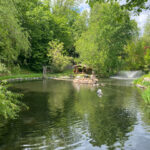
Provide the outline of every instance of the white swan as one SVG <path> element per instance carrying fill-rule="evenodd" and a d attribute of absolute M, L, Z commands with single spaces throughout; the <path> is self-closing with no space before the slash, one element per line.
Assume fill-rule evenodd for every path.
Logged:
<path fill-rule="evenodd" d="M 97 93 L 100 98 L 103 94 L 101 89 L 98 89 L 97 92 Z"/>

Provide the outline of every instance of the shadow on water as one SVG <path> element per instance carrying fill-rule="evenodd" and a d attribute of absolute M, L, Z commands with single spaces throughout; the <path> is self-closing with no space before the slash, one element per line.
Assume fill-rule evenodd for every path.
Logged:
<path fill-rule="evenodd" d="M 12 84 L 11 90 L 20 92 L 24 94 L 23 102 L 27 104 L 30 108 L 29 111 L 21 112 L 19 118 L 10 121 L 4 126 L 0 128 L 0 150 L 13 150 L 18 150 L 22 149 L 24 150 L 28 149 L 59 150 L 63 149 L 68 150 L 74 149 L 79 150 L 88 150 L 125 149 L 134 150 L 132 149 L 140 150 L 141 146 L 145 150 L 150 146 L 149 140 L 150 138 L 150 128 L 149 119 L 141 106 L 141 97 L 136 88 L 132 87 L 131 82 L 126 81 L 106 80 L 102 79 L 106 86 L 101 88 L 103 92 L 103 97 L 99 98 L 96 93 L 97 88 L 80 86 L 82 87 L 74 86 L 71 82 L 50 80 L 18 83 Z M 142 137 L 143 141 L 139 142 Z"/>

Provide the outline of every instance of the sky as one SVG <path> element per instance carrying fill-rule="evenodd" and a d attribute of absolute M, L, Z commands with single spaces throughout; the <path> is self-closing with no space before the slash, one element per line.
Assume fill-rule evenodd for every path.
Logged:
<path fill-rule="evenodd" d="M 139 29 L 140 27 L 141 33 L 142 35 L 144 31 L 143 28 L 144 30 L 144 25 L 146 22 L 148 14 L 150 14 L 150 12 L 148 11 L 143 11 L 142 14 L 141 12 L 139 16 L 137 16 L 131 15 L 131 18 L 136 20 L 138 24 Z M 90 12 L 90 8 L 88 4 L 87 5 L 85 1 L 87 0 L 84 0 L 82 4 L 81 2 L 80 9 L 81 11 L 86 10 L 89 12 Z"/>

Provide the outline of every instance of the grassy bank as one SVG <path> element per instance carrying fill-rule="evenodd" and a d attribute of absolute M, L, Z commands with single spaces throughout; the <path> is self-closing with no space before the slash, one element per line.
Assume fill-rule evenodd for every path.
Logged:
<path fill-rule="evenodd" d="M 38 77 L 42 77 L 42 74 L 38 73 L 34 73 L 30 74 L 16 74 L 10 75 L 0 76 L 0 80 L 2 81 L 3 80 L 13 79 L 20 78 L 27 78 Z"/>
<path fill-rule="evenodd" d="M 150 81 L 147 80 L 150 79 L 150 73 L 146 75 L 144 75 L 138 79 L 137 78 L 134 82 L 135 85 L 140 85 L 144 87 L 144 88 L 148 88 L 150 85 Z"/>
<path fill-rule="evenodd" d="M 138 79 L 134 81 L 134 84 L 138 86 L 139 87 L 145 88 L 144 89 L 142 92 L 142 96 L 145 102 L 146 103 L 150 105 L 150 74 L 146 74 L 148 75 L 145 75 Z"/>
<path fill-rule="evenodd" d="M 0 81 L 5 80 L 12 79 L 23 78 L 21 79 L 28 78 L 41 77 L 44 75 L 41 73 L 36 73 L 29 71 L 27 72 L 21 72 L 16 74 L 6 75 L 0 76 Z M 62 77 L 67 77 L 74 76 L 73 71 L 72 70 L 68 70 L 66 71 L 65 71 L 61 73 L 48 73 L 47 76 L 49 77 L 53 77 L 57 78 Z"/>

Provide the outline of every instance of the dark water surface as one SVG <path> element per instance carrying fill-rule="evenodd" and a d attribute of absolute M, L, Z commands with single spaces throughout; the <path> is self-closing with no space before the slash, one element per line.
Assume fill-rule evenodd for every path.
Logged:
<path fill-rule="evenodd" d="M 4 126 L 0 128 L 0 150 L 77 150 L 123 150 L 121 149 L 130 150 L 150 150 L 150 113 L 143 103 L 143 101 L 137 89 L 131 85 L 131 81 L 126 81 L 110 80 L 102 80 L 106 85 L 101 88 L 103 92 L 103 97 L 99 98 L 96 93 L 97 88 L 92 88 L 90 87 L 73 85 L 73 82 L 63 81 L 57 81 L 53 80 L 16 83 L 12 84 L 11 90 L 20 92 L 24 94 L 23 102 L 27 104 L 30 108 L 28 111 L 21 112 L 19 118 L 9 122 Z"/>

